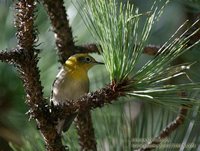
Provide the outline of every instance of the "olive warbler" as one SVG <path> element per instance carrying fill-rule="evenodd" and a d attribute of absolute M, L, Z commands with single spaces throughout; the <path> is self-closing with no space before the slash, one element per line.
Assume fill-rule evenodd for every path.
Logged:
<path fill-rule="evenodd" d="M 76 101 L 79 97 L 83 95 L 89 91 L 89 80 L 87 72 L 93 66 L 97 64 L 102 64 L 104 63 L 97 62 L 94 58 L 87 54 L 76 54 L 72 56 L 65 62 L 60 71 L 57 75 L 55 80 L 53 84 L 51 100 L 54 105 L 58 105 L 66 103 L 67 100 L 72 100 Z M 57 131 L 60 135 L 62 131 L 64 131 L 68 130 L 76 115 L 70 115 L 72 116 L 66 118 L 66 120 L 59 120 L 57 125 L 56 126 Z"/>

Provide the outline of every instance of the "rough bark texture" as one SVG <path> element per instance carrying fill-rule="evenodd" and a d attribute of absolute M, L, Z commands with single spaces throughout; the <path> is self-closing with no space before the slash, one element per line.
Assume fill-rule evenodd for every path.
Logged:
<path fill-rule="evenodd" d="M 13 64 L 17 62 L 20 55 L 20 52 L 19 54 L 17 49 L 13 49 L 11 50 L 1 51 L 0 56 L 0 60 L 7 63 Z"/>
<path fill-rule="evenodd" d="M 75 53 L 74 49 L 75 49 L 71 27 L 69 25 L 69 21 L 67 20 L 67 16 L 63 0 L 55 0 L 57 1 L 49 0 L 41 0 L 43 3 L 46 9 L 51 22 L 52 27 L 55 34 L 56 44 L 58 49 L 59 61 L 62 63 L 64 63 L 67 59 L 69 57 Z"/>
<path fill-rule="evenodd" d="M 18 46 L 17 53 L 19 54 L 17 60 L 18 61 L 17 68 L 21 75 L 26 93 L 26 102 L 30 109 L 29 112 L 30 116 L 37 120 L 38 128 L 39 128 L 44 138 L 46 145 L 47 151 L 63 151 L 64 149 L 61 143 L 61 139 L 58 135 L 54 127 L 54 123 L 51 121 L 49 109 L 46 103 L 46 101 L 43 97 L 43 88 L 41 84 L 39 70 L 37 66 L 38 60 L 38 50 L 36 50 L 34 45 L 36 38 L 36 31 L 34 25 L 35 16 L 34 16 L 36 4 L 35 0 L 19 0 L 16 4 L 16 15 L 15 24 L 17 28 L 17 32 Z"/>
<path fill-rule="evenodd" d="M 78 115 L 76 119 L 76 126 L 78 133 L 79 138 L 79 142 L 81 149 L 81 151 L 86 151 L 90 150 L 95 151 L 97 150 L 96 143 L 95 135 L 93 126 L 92 121 L 91 112 L 89 111 L 84 112 L 79 114 Z"/>

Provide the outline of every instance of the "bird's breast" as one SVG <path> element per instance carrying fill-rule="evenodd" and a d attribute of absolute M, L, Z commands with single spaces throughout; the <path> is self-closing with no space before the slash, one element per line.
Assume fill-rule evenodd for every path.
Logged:
<path fill-rule="evenodd" d="M 89 80 L 87 74 L 88 73 L 84 73 L 80 74 L 73 72 L 75 73 L 71 73 L 65 72 L 63 69 L 58 75 L 54 83 L 53 88 L 52 100 L 55 105 L 57 104 L 64 103 L 68 100 L 75 100 L 77 99 L 86 93 L 88 93 L 89 89 Z"/>

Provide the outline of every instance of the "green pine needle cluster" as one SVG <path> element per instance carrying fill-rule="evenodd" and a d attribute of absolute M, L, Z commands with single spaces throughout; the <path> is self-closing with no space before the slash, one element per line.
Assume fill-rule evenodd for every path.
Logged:
<path fill-rule="evenodd" d="M 148 61 L 140 70 L 136 71 L 135 68 L 149 39 L 153 24 L 159 19 L 168 1 L 159 9 L 156 4 L 162 1 L 156 1 L 148 12 L 144 13 L 140 13 L 138 8 L 128 2 L 124 3 L 114 0 L 103 1 L 85 0 L 85 4 L 81 13 L 86 25 L 96 41 L 98 43 L 108 71 L 109 71 L 111 81 L 118 83 L 128 79 L 129 83 L 126 87 L 128 91 L 127 94 L 133 96 L 146 100 L 163 104 L 178 105 L 185 104 L 189 101 L 194 103 L 198 103 L 197 99 L 192 99 L 187 95 L 182 95 L 186 92 L 188 93 L 200 88 L 200 83 L 194 83 L 178 85 L 166 85 L 166 81 L 178 76 L 183 75 L 187 76 L 186 72 L 193 63 L 186 63 L 174 66 L 170 66 L 170 63 L 182 54 L 200 42 L 198 41 L 188 47 L 189 38 L 199 31 L 197 28 L 193 33 L 186 37 L 186 33 L 198 23 L 198 20 L 180 35 L 180 31 L 184 29 L 188 21 L 183 24 L 159 50 L 157 54 L 153 59 Z"/>
<path fill-rule="evenodd" d="M 116 82 L 120 82 L 128 78 L 135 68 L 135 66 L 139 59 L 145 46 L 149 36 L 153 24 L 159 17 L 163 11 L 162 7 L 159 11 L 154 2 L 150 11 L 143 13 L 139 13 L 138 8 L 128 2 L 125 4 L 118 2 L 114 0 L 103 1 L 85 0 L 86 5 L 82 12 L 82 16 L 86 16 L 85 22 L 96 41 L 100 45 L 99 49 L 102 50 L 102 54 L 107 68 L 110 73 L 110 79 Z M 142 28 L 140 27 L 141 21 L 144 17 L 146 20 Z"/>
<path fill-rule="evenodd" d="M 189 46 L 187 46 L 189 40 L 194 34 L 200 30 L 200 29 L 196 29 L 193 33 L 186 37 L 185 34 L 195 25 L 200 21 L 198 19 L 191 27 L 186 30 L 177 38 L 173 39 L 178 33 L 185 25 L 188 22 L 186 21 L 177 31 L 158 51 L 157 55 L 151 60 L 146 63 L 137 73 L 133 75 L 132 79 L 134 79 L 130 87 L 136 86 L 138 90 L 135 90 L 129 93 L 129 95 L 146 98 L 144 99 L 155 101 L 164 104 L 166 103 L 175 105 L 178 104 L 187 104 L 189 100 L 191 104 L 199 103 L 199 101 L 195 99 L 188 96 L 190 93 L 200 89 L 200 83 L 194 83 L 174 85 L 172 84 L 166 84 L 168 80 L 177 77 L 184 74 L 187 78 L 186 70 L 189 70 L 190 68 L 196 62 L 190 63 L 185 63 L 173 66 L 170 66 L 170 63 L 182 54 L 200 42 L 200 40 L 193 44 Z M 189 78 L 188 76 L 188 80 L 190 80 Z"/>

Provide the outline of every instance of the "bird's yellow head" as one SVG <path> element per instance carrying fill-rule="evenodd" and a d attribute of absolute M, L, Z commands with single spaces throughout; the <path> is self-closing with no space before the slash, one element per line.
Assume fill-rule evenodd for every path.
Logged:
<path fill-rule="evenodd" d="M 83 70 L 87 72 L 92 66 L 99 64 L 104 64 L 100 62 L 98 62 L 92 57 L 90 55 L 81 53 L 82 54 L 76 54 L 72 56 L 65 62 L 64 66 L 72 70 Z"/>

